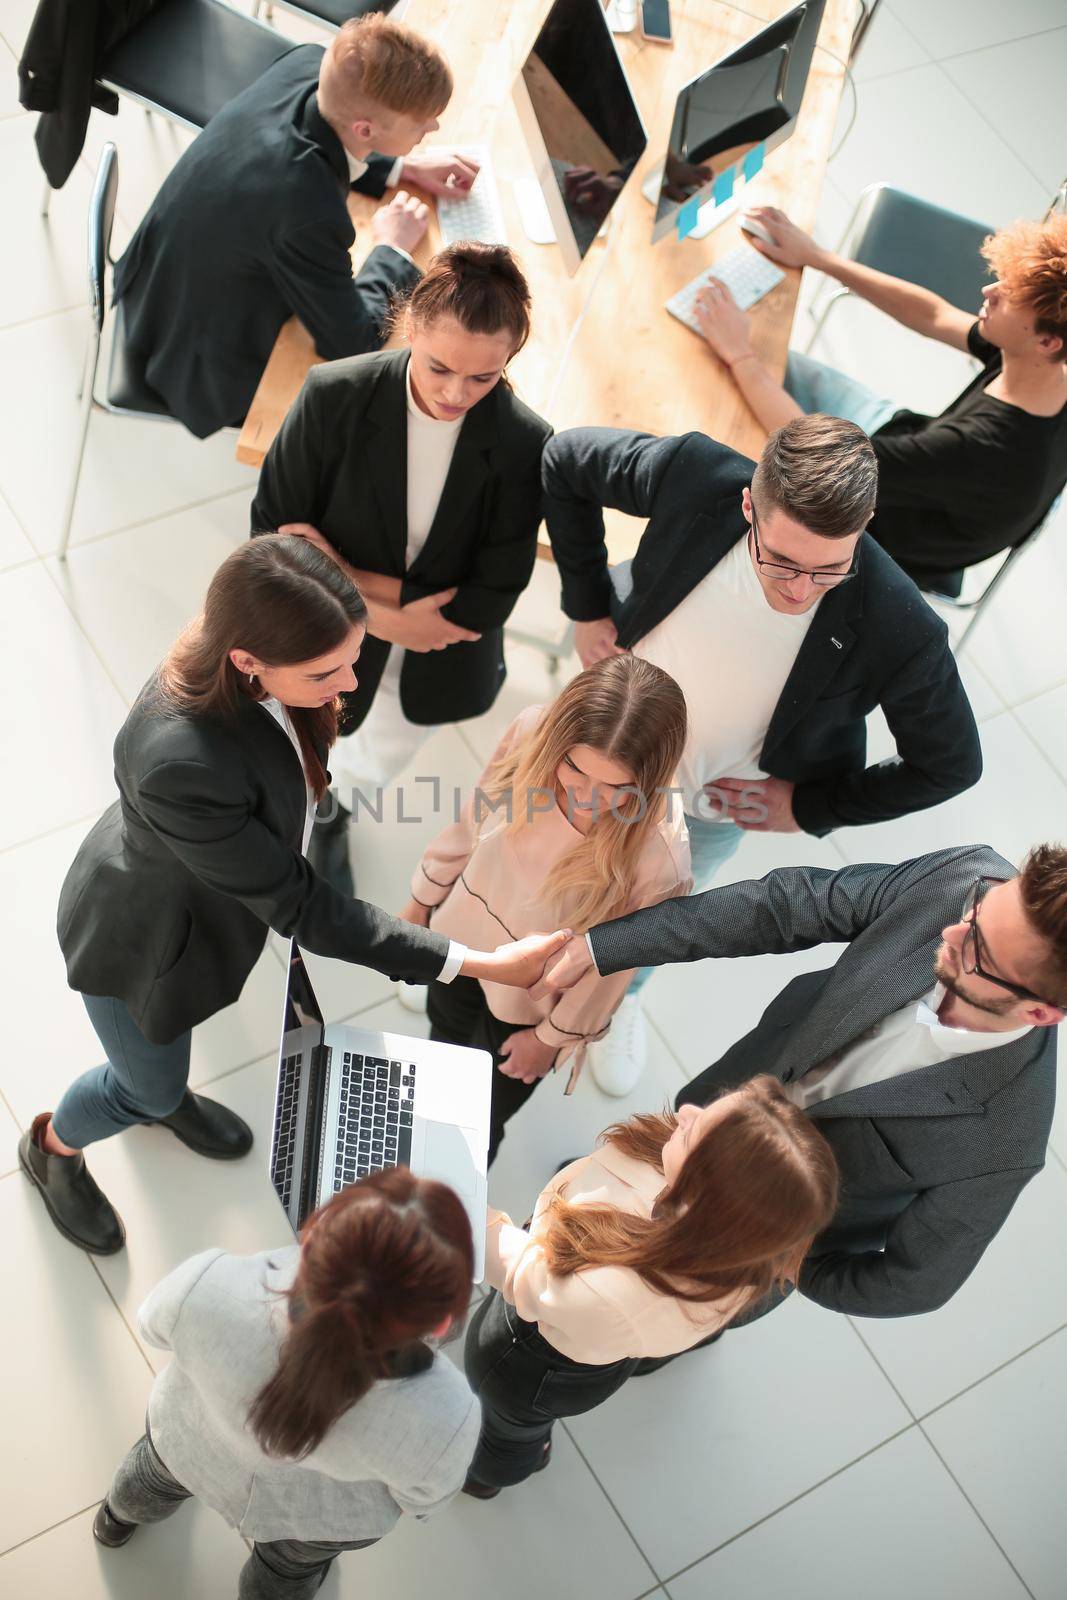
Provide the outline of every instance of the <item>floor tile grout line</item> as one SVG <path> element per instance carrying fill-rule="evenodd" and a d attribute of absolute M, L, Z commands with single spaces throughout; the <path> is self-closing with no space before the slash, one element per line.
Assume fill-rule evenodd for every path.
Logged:
<path fill-rule="evenodd" d="M 911 1421 L 857 1456 L 774 1508 L 709 1550 L 669 1575 L 659 1579 L 662 1586 L 672 1582 L 710 1558 L 746 1536 L 865 1460 L 914 1429 L 919 1431 L 920 1425 L 915 1421 Z"/>
<path fill-rule="evenodd" d="M 98 818 L 101 812 L 95 811 L 82 816 L 73 818 L 58 824 L 37 834 L 0 846 L 0 857 L 6 854 L 30 845 L 38 843 L 68 828 L 79 824 L 94 823 Z"/>
<path fill-rule="evenodd" d="M 985 111 L 946 69 L 948 62 L 935 62 L 935 65 L 945 79 L 976 113 L 991 134 L 995 136 L 1020 165 L 1047 194 L 1048 190 L 1045 181 L 1002 133 L 989 122 Z"/>
<path fill-rule="evenodd" d="M 871 1347 L 851 1316 L 846 1316 L 846 1320 L 863 1347 L 912 1420 L 917 1423 L 919 1419 L 914 1409 L 909 1403 Z"/>
<path fill-rule="evenodd" d="M 122 704 L 128 711 L 132 702 L 113 673 L 107 661 L 89 632 L 87 627 L 74 608 L 72 598 L 65 593 L 60 574 L 53 572 L 50 563 L 46 560 L 43 565 L 47 579 L 71 617 L 77 630 L 81 635 L 92 654 L 96 659 L 107 680 L 117 693 Z"/>
<path fill-rule="evenodd" d="M 240 494 L 248 495 L 251 486 L 236 486 L 180 505 L 158 511 L 129 523 L 114 527 L 83 538 L 73 538 L 69 548 L 72 553 L 100 544 L 107 539 L 145 527 L 154 522 L 159 522 Z M 39 557 L 46 562 L 58 562 L 58 553 L 56 549 L 38 550 Z M 33 543 L 32 536 L 24 529 L 27 538 Z"/>
<path fill-rule="evenodd" d="M 47 1527 L 43 1528 L 10 1546 L 0 1552 L 0 1560 L 21 1548 L 41 1538 L 90 1511 L 99 1504 L 99 1500 L 95 1500 L 78 1510 L 60 1519 Z"/>
<path fill-rule="evenodd" d="M 995 1366 L 978 1378 L 935 1406 L 917 1416 L 916 1420 L 922 1424 L 979 1387 L 1043 1345 L 1064 1332 L 1067 1327 L 1066 1321 L 1043 1335 Z"/>
<path fill-rule="evenodd" d="M 1003 49 L 1008 46 L 1044 36 L 1051 33 L 1063 32 L 1067 34 L 1067 27 L 1063 23 L 1044 29 L 1038 29 L 1030 33 L 1016 36 L 989 44 L 978 46 L 943 57 L 930 57 L 931 62 L 936 65 L 944 65 L 969 56 Z M 995 128 L 990 130 L 996 132 Z"/>
<path fill-rule="evenodd" d="M 156 1373 L 145 1351 L 141 1342 L 111 1290 L 94 1256 L 86 1252 L 89 1256 L 90 1264 L 104 1290 L 149 1372 L 154 1381 Z"/>
<path fill-rule="evenodd" d="M 1023 720 L 1015 715 L 1014 708 L 1008 713 L 1045 764 L 1053 778 L 1067 790 L 1067 780 L 1052 761 L 1046 751 Z"/>
<path fill-rule="evenodd" d="M 624 1517 L 571 1430 L 567 1425 L 567 1419 L 560 1419 L 563 1430 L 630 1540 L 648 1567 L 654 1581 L 652 1589 L 644 1593 L 655 1593 L 662 1582 L 652 1562 Z"/>
<path fill-rule="evenodd" d="M 1047 685 L 1025 696 L 1008 707 L 1009 710 L 1017 711 L 1031 704 L 1036 700 L 1061 688 L 1067 687 L 1067 677 Z"/>
<path fill-rule="evenodd" d="M 993 1543 L 1031 1600 L 1037 1600 L 1036 1596 L 981 1513 L 953 1470 L 921 1422 L 917 1425 L 921 1434 Z"/>
<path fill-rule="evenodd" d="M 52 308 L 6 323 L 0 323 L 0 339 L 6 334 L 27 327 L 32 324 L 45 321 L 53 317 L 68 316 L 73 312 L 80 311 L 85 312 L 88 324 L 88 307 L 84 298 L 66 305 Z"/>
<path fill-rule="evenodd" d="M 15 1113 L 13 1108 L 4 1091 L 0 1088 L 0 1100 L 12 1118 L 21 1135 L 25 1130 L 21 1122 Z"/>

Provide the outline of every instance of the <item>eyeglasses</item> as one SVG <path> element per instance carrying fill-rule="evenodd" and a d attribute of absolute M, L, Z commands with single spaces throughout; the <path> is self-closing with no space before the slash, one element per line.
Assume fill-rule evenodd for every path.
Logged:
<path fill-rule="evenodd" d="M 966 975 L 976 975 L 1021 999 L 1046 1004 L 1051 1004 L 1029 989 L 998 976 L 987 969 L 982 963 L 983 948 L 977 920 L 979 908 L 990 886 L 1008 880 L 979 877 L 974 881 L 964 906 L 961 919 L 969 924 L 961 949 L 961 966 Z"/>
<path fill-rule="evenodd" d="M 760 549 L 756 513 L 753 505 L 751 523 L 755 549 L 756 564 L 760 572 L 773 581 L 786 582 L 801 577 L 808 577 L 816 587 L 828 588 L 838 586 L 855 575 L 857 568 L 857 556 L 854 552 L 851 568 L 844 572 L 836 572 L 823 569 L 806 569 L 763 560 Z"/>

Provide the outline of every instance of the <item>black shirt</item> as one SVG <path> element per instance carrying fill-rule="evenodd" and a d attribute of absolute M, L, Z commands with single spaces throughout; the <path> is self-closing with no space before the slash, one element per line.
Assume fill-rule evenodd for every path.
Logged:
<path fill-rule="evenodd" d="M 1002 370 L 1001 352 L 980 335 L 977 321 L 968 332 L 968 350 L 983 363 L 983 370 L 938 418 L 901 410 L 871 436 L 880 469 L 876 515 L 871 530 L 878 541 L 920 584 L 929 575 L 969 566 L 1019 542 L 1037 525 L 1067 479 L 1067 405 L 1052 417 L 1036 416 L 987 393 L 989 384 Z"/>

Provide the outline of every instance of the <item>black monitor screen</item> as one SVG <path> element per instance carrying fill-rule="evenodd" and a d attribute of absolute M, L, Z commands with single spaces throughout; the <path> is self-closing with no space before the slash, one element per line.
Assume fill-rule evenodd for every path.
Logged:
<path fill-rule="evenodd" d="M 714 179 L 731 168 L 743 169 L 746 157 L 760 146 L 774 147 L 792 133 L 804 94 L 825 0 L 805 0 L 682 89 L 677 99 L 656 212 L 657 237 L 681 205 L 710 192 Z"/>
<path fill-rule="evenodd" d="M 599 0 L 555 0 L 521 73 L 552 168 L 553 176 L 581 254 L 585 254 L 646 145 L 646 136 Z"/>

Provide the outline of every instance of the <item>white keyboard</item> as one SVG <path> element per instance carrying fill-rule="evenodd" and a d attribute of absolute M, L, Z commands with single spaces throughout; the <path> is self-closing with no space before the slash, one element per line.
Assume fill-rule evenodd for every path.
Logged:
<path fill-rule="evenodd" d="M 695 332 L 701 332 L 694 314 L 694 305 L 697 295 L 713 276 L 726 284 L 742 311 L 751 308 L 784 278 L 784 271 L 746 244 L 729 252 L 666 302 L 666 310 Z"/>
<path fill-rule="evenodd" d="M 454 148 L 454 154 L 472 158 L 479 163 L 479 172 L 470 192 L 454 200 L 437 199 L 437 216 L 442 245 L 448 245 L 467 238 L 491 244 L 504 244 L 508 242 L 495 179 L 487 149 L 478 145 Z"/>

